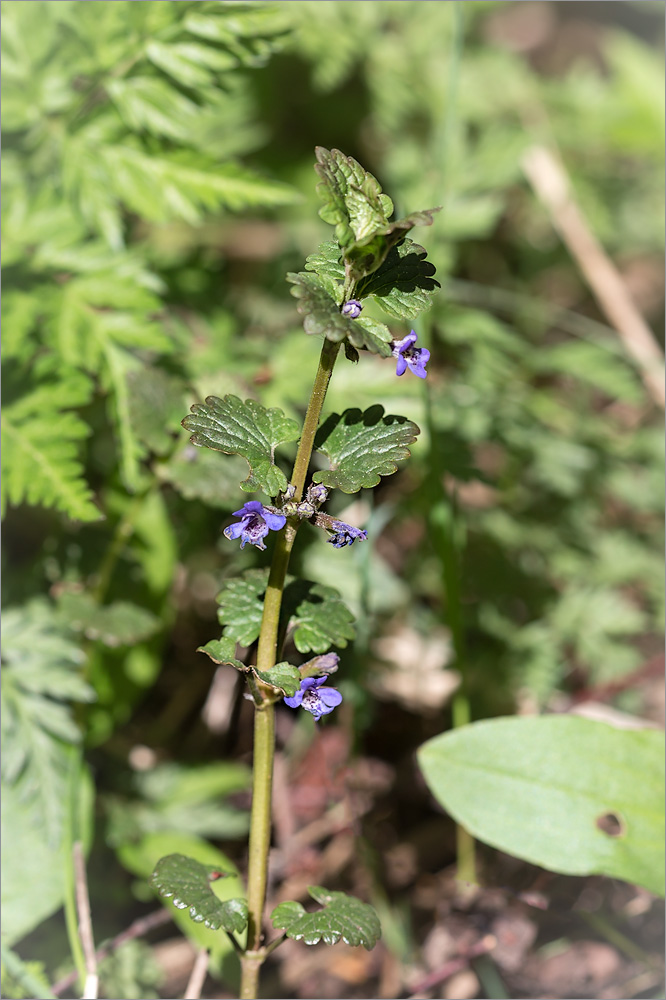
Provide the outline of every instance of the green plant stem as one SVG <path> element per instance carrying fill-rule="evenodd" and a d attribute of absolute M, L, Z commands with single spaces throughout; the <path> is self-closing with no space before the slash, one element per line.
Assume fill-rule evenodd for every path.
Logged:
<path fill-rule="evenodd" d="M 252 805 L 250 824 L 248 870 L 248 930 L 247 949 L 241 960 L 241 1000 L 256 1000 L 260 969 L 267 952 L 261 948 L 263 911 L 265 906 L 268 860 L 271 832 L 271 800 L 275 737 L 275 708 L 266 698 L 261 705 L 255 705 Z M 264 603 L 257 655 L 257 668 L 262 671 L 269 670 L 276 662 L 281 604 L 288 565 L 298 528 L 298 520 L 290 520 L 278 537 L 274 551 Z M 294 500 L 301 500 L 311 458 L 315 436 L 328 386 L 340 345 L 326 340 L 323 345 L 293 469 L 291 481 L 295 488 Z"/>

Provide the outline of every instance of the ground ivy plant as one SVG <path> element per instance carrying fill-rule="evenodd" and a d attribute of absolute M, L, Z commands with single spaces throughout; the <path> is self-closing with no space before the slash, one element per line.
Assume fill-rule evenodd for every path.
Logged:
<path fill-rule="evenodd" d="M 194 404 L 183 422 L 194 445 L 245 458 L 250 470 L 239 488 L 246 493 L 263 493 L 265 498 L 246 500 L 233 515 L 237 519 L 223 530 L 228 541 L 273 550 L 270 571 L 250 569 L 240 578 L 229 581 L 219 598 L 219 618 L 224 631 L 200 649 L 215 661 L 243 673 L 254 705 L 254 766 L 246 898 L 220 901 L 210 886 L 225 873 L 177 853 L 159 860 L 151 878 L 155 888 L 198 921 L 227 933 L 241 955 L 241 998 L 257 997 L 260 968 L 270 952 L 288 937 L 310 944 L 344 942 L 372 949 L 382 932 L 373 908 L 344 893 L 313 885 L 308 891 L 319 909 L 307 910 L 297 901 L 281 902 L 269 916 L 276 934 L 266 935 L 264 918 L 271 825 L 271 793 L 275 738 L 275 705 L 281 701 L 294 710 L 304 709 L 317 720 L 333 712 L 343 697 L 328 681 L 343 663 L 331 647 L 343 648 L 354 635 L 353 618 L 334 588 L 288 577 L 290 555 L 301 523 L 308 521 L 323 531 L 334 550 L 366 541 L 368 532 L 327 514 L 324 509 L 332 489 L 349 494 L 377 485 L 381 477 L 394 473 L 420 429 L 404 417 L 386 414 L 380 405 L 322 416 L 327 389 L 339 355 L 356 364 L 364 351 L 394 360 L 397 377 L 409 372 L 424 380 L 429 350 L 419 347 L 413 330 L 396 339 L 388 326 L 364 314 L 365 301 L 371 298 L 395 321 L 408 321 L 425 308 L 438 285 L 424 249 L 407 237 L 412 227 L 432 225 L 435 208 L 392 221 L 393 205 L 374 176 L 342 151 L 316 149 L 320 216 L 334 227 L 334 237 L 306 260 L 304 272 L 287 274 L 306 333 L 322 338 L 321 354 L 302 428 L 280 410 L 229 395 Z M 316 654 L 298 666 L 280 658 L 287 633 L 300 653 Z M 298 447 L 290 478 L 276 456 L 280 446 L 297 441 Z M 237 659 L 237 645 L 255 648 L 255 663 Z M 329 467 L 310 473 L 313 451 L 326 458 Z"/>

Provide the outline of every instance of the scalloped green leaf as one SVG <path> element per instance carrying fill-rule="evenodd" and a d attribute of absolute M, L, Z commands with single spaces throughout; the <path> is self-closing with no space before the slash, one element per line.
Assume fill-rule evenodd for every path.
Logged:
<path fill-rule="evenodd" d="M 293 629 L 293 638 L 299 652 L 324 653 L 333 645 L 344 647 L 355 635 L 354 618 L 334 588 L 288 577 L 282 603 L 281 626 Z M 242 577 L 228 580 L 217 597 L 219 622 L 225 626 L 223 643 L 232 640 L 247 647 L 259 637 L 263 609 L 263 599 L 268 579 L 268 570 L 253 569 L 246 572 Z M 226 662 L 230 662 L 234 652 L 230 646 L 214 647 L 209 643 L 202 649 L 209 654 L 221 651 Z"/>
<path fill-rule="evenodd" d="M 236 641 L 228 637 L 223 637 L 220 639 L 211 640 L 204 645 L 197 648 L 197 652 L 205 653 L 214 662 L 218 664 L 228 664 L 239 670 L 244 671 L 248 669 L 246 665 L 235 657 L 236 647 Z"/>
<path fill-rule="evenodd" d="M 263 599 L 268 579 L 268 569 L 254 569 L 245 572 L 241 577 L 226 581 L 222 590 L 217 596 L 219 622 L 225 626 L 225 637 L 239 643 L 244 646 L 248 646 L 258 638 L 263 612 Z"/>
<path fill-rule="evenodd" d="M 267 671 L 260 671 L 254 668 L 254 672 L 261 681 L 284 692 L 288 697 L 292 697 L 300 686 L 301 678 L 301 673 L 297 667 L 285 661 L 276 664 Z"/>
<path fill-rule="evenodd" d="M 305 262 L 305 271 L 311 271 L 340 283 L 344 282 L 345 275 L 341 249 L 337 241 L 326 241 L 320 245 L 315 253 L 308 256 Z"/>
<path fill-rule="evenodd" d="M 362 412 L 359 408 L 346 409 L 342 414 L 333 414 L 320 426 L 315 439 L 314 449 L 329 457 L 330 469 L 316 472 L 313 477 L 315 482 L 338 488 L 347 493 L 354 493 L 361 489 L 375 486 L 382 477 L 397 472 L 397 462 L 410 456 L 409 447 L 420 432 L 416 424 L 404 417 L 395 415 L 384 415 L 384 408 L 378 404 Z"/>
<path fill-rule="evenodd" d="M 427 210 L 417 211 L 404 218 L 390 223 L 367 239 L 352 246 L 345 251 L 346 268 L 350 277 L 359 283 L 366 276 L 370 275 L 382 265 L 392 247 L 401 242 L 412 228 L 417 225 L 428 226 L 432 224 L 434 214 L 441 209 L 433 208 Z"/>
<path fill-rule="evenodd" d="M 237 898 L 222 901 L 212 891 L 211 882 L 232 873 L 224 872 L 212 865 L 205 865 L 181 854 L 172 854 L 159 859 L 149 880 L 160 896 L 171 899 L 178 909 L 188 909 L 191 919 L 214 930 L 222 928 L 230 933 L 243 931 L 247 925 L 248 911 L 246 899 Z"/>
<path fill-rule="evenodd" d="M 307 271 L 296 273 L 287 273 L 287 280 L 293 285 L 291 292 L 298 300 L 298 312 L 305 318 L 303 323 L 306 334 L 323 336 L 334 342 L 340 342 L 346 338 L 355 348 L 362 349 L 388 357 L 391 353 L 391 333 L 385 325 L 369 318 L 363 317 L 352 319 L 342 315 L 339 308 L 343 289 L 331 278 Z"/>
<path fill-rule="evenodd" d="M 192 405 L 190 414 L 183 419 L 182 424 L 187 430 L 192 431 L 191 442 L 198 447 L 206 447 L 229 454 L 237 454 L 246 459 L 251 469 L 246 480 L 240 484 L 242 489 L 247 492 L 262 490 L 272 497 L 287 488 L 287 477 L 274 461 L 275 448 L 280 444 L 295 441 L 299 435 L 299 427 L 296 421 L 285 416 L 279 408 L 268 409 L 253 400 L 242 401 L 233 394 L 224 397 L 208 396 L 203 404 L 197 403 Z"/>
<path fill-rule="evenodd" d="M 337 590 L 331 587 L 306 581 L 295 580 L 285 588 L 284 602 L 289 614 L 289 624 L 293 629 L 293 640 L 299 652 L 307 652 L 324 653 L 333 645 L 343 648 L 355 637 L 354 617 L 342 600 Z"/>
<path fill-rule="evenodd" d="M 90 594 L 64 591 L 60 596 L 58 602 L 59 615 L 72 629 L 82 632 L 88 639 L 100 641 L 109 647 L 132 645 L 153 635 L 161 625 L 160 619 L 149 611 L 129 602 L 118 601 L 108 605 L 99 605 Z"/>
<path fill-rule="evenodd" d="M 371 951 L 381 937 L 381 925 L 373 908 L 354 897 L 341 892 L 331 891 L 319 886 L 309 886 L 308 891 L 312 898 L 324 908 L 314 912 L 307 912 L 299 902 L 289 901 L 281 903 L 272 911 L 271 918 L 274 928 L 283 929 L 288 937 L 297 940 L 302 940 L 309 945 L 315 945 L 321 940 L 330 945 L 335 944 L 341 939 L 351 946 L 362 946 Z"/>
<path fill-rule="evenodd" d="M 353 158 L 336 149 L 329 150 L 317 146 L 315 169 L 321 179 L 316 191 L 324 202 L 319 214 L 325 221 L 335 226 L 335 234 L 343 253 L 346 275 L 357 281 L 379 268 L 394 245 L 400 242 L 415 225 L 432 225 L 437 208 L 413 212 L 408 216 L 392 222 L 388 221 L 394 206 L 388 196 L 384 195 L 378 181 Z"/>
<path fill-rule="evenodd" d="M 341 247 L 346 248 L 361 240 L 365 240 L 386 224 L 394 209 L 391 199 L 383 194 L 379 182 L 353 158 L 336 149 L 329 150 L 323 147 L 315 147 L 316 160 L 315 170 L 321 179 L 316 191 L 325 204 L 319 210 L 320 217 L 326 222 L 335 226 L 335 235 Z"/>
<path fill-rule="evenodd" d="M 391 248 L 382 264 L 376 271 L 359 281 L 356 292 L 357 299 L 372 295 L 386 313 L 400 319 L 411 319 L 430 306 L 432 293 L 441 286 L 434 278 L 435 268 L 426 258 L 427 253 L 425 249 L 409 239 L 405 239 L 399 244 Z M 321 266 L 331 267 L 324 258 Z"/>

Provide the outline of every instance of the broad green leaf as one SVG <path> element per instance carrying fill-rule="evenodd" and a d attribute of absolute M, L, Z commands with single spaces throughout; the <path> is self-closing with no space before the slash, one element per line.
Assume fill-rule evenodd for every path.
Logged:
<path fill-rule="evenodd" d="M 323 336 L 336 343 L 346 338 L 355 348 L 368 350 L 388 358 L 391 353 L 391 333 L 385 325 L 364 316 L 354 319 L 344 316 L 340 311 L 342 291 L 330 278 L 309 272 L 287 273 L 287 280 L 293 285 L 291 292 L 299 300 L 297 310 L 304 318 L 304 329 L 309 335 Z"/>
<path fill-rule="evenodd" d="M 367 171 L 353 158 L 336 149 L 328 150 L 323 147 L 315 147 L 316 160 L 315 169 L 321 180 L 317 187 L 317 192 L 324 203 L 318 213 L 324 221 L 335 226 L 336 238 L 343 250 L 367 238 L 386 225 L 388 217 L 394 211 L 390 197 L 382 194 L 382 189 L 375 177 Z"/>
<path fill-rule="evenodd" d="M 414 442 L 420 429 L 406 418 L 394 415 L 384 415 L 383 407 L 377 404 L 363 412 L 355 408 L 346 410 L 341 414 L 333 414 L 320 426 L 315 439 L 315 450 L 324 453 L 330 460 L 330 470 L 316 472 L 313 477 L 314 481 L 330 487 L 336 487 L 347 493 L 354 493 L 361 489 L 375 486 L 380 480 L 380 476 L 390 475 L 397 470 L 397 462 L 409 457 L 410 453 L 408 446 Z"/>
<path fill-rule="evenodd" d="M 292 665 L 285 661 L 275 664 L 275 665 L 267 671 L 260 671 L 255 668 L 254 672 L 259 679 L 270 686 L 277 688 L 283 691 L 288 697 L 292 697 L 299 688 L 301 680 L 301 674 L 298 667 Z"/>
<path fill-rule="evenodd" d="M 72 642 L 67 630 L 46 601 L 36 600 L 22 608 L 8 608 L 3 612 L 2 633 L 3 638 L 1 683 L 3 700 L 2 725 L 2 777 L 7 784 L 20 783 L 22 795 L 47 838 L 55 843 L 62 829 L 66 798 L 65 776 L 70 760 L 67 744 L 78 744 L 81 738 L 68 701 L 87 702 L 94 700 L 94 692 L 82 677 L 84 657 L 80 648 Z"/>
<path fill-rule="evenodd" d="M 71 848 L 74 840 L 81 840 L 87 854 L 92 840 L 95 797 L 95 787 L 87 767 L 80 762 L 80 751 L 72 746 L 61 749 L 62 757 L 58 770 L 42 774 L 42 779 L 49 782 L 49 788 L 38 789 L 42 797 L 48 793 L 60 800 L 63 809 L 57 817 L 47 815 L 40 801 L 35 799 L 23 776 L 15 783 L 2 779 L 2 809 L 0 814 L 1 900 L 3 919 L 3 943 L 10 946 L 27 935 L 62 906 L 65 893 L 65 872 L 71 870 Z M 72 801 L 72 828 L 67 832 L 63 805 Z M 3 714 L 8 710 L 5 702 Z"/>
<path fill-rule="evenodd" d="M 268 578 L 268 570 L 259 570 L 255 569 L 244 572 L 243 576 L 225 581 L 222 591 L 217 595 L 218 611 L 218 619 L 225 627 L 225 637 L 230 638 L 244 646 L 248 646 L 258 638 L 263 612 L 263 595 L 266 589 Z"/>
<path fill-rule="evenodd" d="M 239 670 L 244 671 L 248 669 L 246 665 L 235 657 L 236 647 L 236 640 L 228 637 L 222 637 L 224 638 L 211 640 L 203 646 L 198 647 L 196 651 L 205 653 L 214 662 L 220 664 L 228 664 Z"/>
<path fill-rule="evenodd" d="M 160 620 L 151 612 L 132 603 L 120 601 L 107 605 L 99 605 L 89 593 L 63 591 L 58 600 L 59 611 L 63 621 L 73 630 L 82 632 L 88 639 L 98 640 L 111 647 L 135 644 L 153 635 L 160 628 Z"/>
<path fill-rule="evenodd" d="M 317 886 L 309 886 L 308 891 L 312 898 L 324 908 L 314 912 L 307 912 L 301 903 L 290 901 L 279 904 L 271 914 L 271 920 L 275 929 L 284 929 L 288 937 L 297 940 L 302 940 L 309 945 L 316 945 L 320 940 L 329 945 L 337 943 L 341 938 L 351 946 L 362 946 L 371 951 L 381 936 L 381 925 L 373 908 L 354 897 Z"/>
<path fill-rule="evenodd" d="M 315 584 L 302 580 L 294 580 L 286 586 L 283 600 L 285 612 L 288 616 L 289 628 L 293 630 L 293 640 L 299 652 L 325 653 L 332 644 L 344 648 L 355 636 L 354 617 L 341 599 L 337 589 L 321 584 Z"/>
<path fill-rule="evenodd" d="M 251 470 L 247 478 L 240 487 L 247 492 L 262 490 L 272 497 L 287 488 L 287 479 L 284 473 L 274 462 L 274 453 L 277 445 L 297 440 L 299 430 L 297 421 L 287 418 L 279 408 L 267 409 L 253 400 L 242 401 L 232 394 L 221 398 L 209 395 L 203 404 L 193 404 L 190 415 L 181 422 L 187 430 L 192 431 L 191 441 L 194 445 L 241 456 L 247 460 Z"/>
<path fill-rule="evenodd" d="M 213 893 L 210 887 L 211 882 L 232 873 L 218 870 L 215 866 L 202 864 L 192 858 L 179 854 L 173 854 L 159 859 L 149 881 L 162 897 L 173 899 L 173 905 L 180 909 L 188 909 L 192 921 L 199 922 L 214 930 L 221 928 L 229 932 L 242 932 L 247 925 L 248 912 L 246 900 L 238 898 L 222 901 Z"/>
<path fill-rule="evenodd" d="M 160 858 L 174 853 L 184 854 L 206 865 L 222 871 L 233 872 L 231 876 L 211 882 L 212 892 L 222 901 L 236 898 L 244 894 L 243 884 L 232 861 L 220 850 L 201 838 L 181 832 L 160 832 L 146 835 L 138 842 L 124 844 L 116 848 L 116 853 L 122 865 L 139 878 L 148 879 Z M 237 980 L 239 971 L 237 957 L 228 936 L 212 930 L 201 923 L 193 922 L 188 912 L 175 907 L 171 898 L 163 898 L 164 904 L 169 910 L 177 926 L 196 946 L 210 951 L 213 969 L 219 970 L 223 964 L 225 979 Z M 239 944 L 243 945 L 244 933 L 238 936 Z"/>
<path fill-rule="evenodd" d="M 411 319 L 430 306 L 432 293 L 441 286 L 434 278 L 435 268 L 426 258 L 426 250 L 409 239 L 405 239 L 399 244 L 390 249 L 381 267 L 359 282 L 356 289 L 356 297 L 374 296 L 382 308 L 390 315 L 400 319 Z"/>
<path fill-rule="evenodd" d="M 471 724 L 428 740 L 419 750 L 419 763 L 429 787 L 441 805 L 477 838 L 501 850 L 554 871 L 576 875 L 602 874 L 640 884 L 659 894 L 664 894 L 664 734 L 654 730 L 620 730 L 603 723 L 574 716 L 548 716 L 495 719 Z M 617 836 L 603 829 L 608 822 L 617 827 Z"/>

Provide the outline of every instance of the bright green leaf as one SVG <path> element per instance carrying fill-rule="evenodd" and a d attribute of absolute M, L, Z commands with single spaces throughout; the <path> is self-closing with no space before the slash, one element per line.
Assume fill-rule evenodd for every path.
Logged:
<path fill-rule="evenodd" d="M 382 193 L 382 189 L 375 177 L 367 171 L 353 158 L 336 149 L 329 150 L 318 146 L 315 151 L 317 160 L 315 169 L 321 180 L 317 187 L 317 191 L 324 204 L 319 212 L 322 219 L 335 227 L 336 239 L 343 249 L 367 238 L 386 225 L 388 216 L 393 212 L 392 200 Z"/>
<path fill-rule="evenodd" d="M 236 640 L 224 636 L 222 639 L 211 640 L 203 646 L 198 647 L 196 651 L 205 653 L 214 662 L 220 664 L 228 664 L 239 670 L 243 671 L 247 670 L 246 665 L 235 657 L 236 647 Z"/>
<path fill-rule="evenodd" d="M 333 644 L 343 648 L 355 637 L 354 617 L 341 599 L 339 594 L 334 588 L 301 580 L 294 580 L 286 586 L 283 600 L 286 613 L 289 617 L 289 627 L 293 629 L 293 640 L 299 652 L 325 653 Z"/>
<path fill-rule="evenodd" d="M 314 481 L 330 487 L 336 487 L 348 493 L 375 486 L 382 476 L 393 474 L 397 469 L 397 462 L 410 456 L 408 446 L 414 442 L 420 429 L 406 418 L 394 415 L 384 415 L 383 407 L 378 404 L 362 412 L 359 408 L 348 409 L 341 414 L 332 414 L 320 427 L 317 433 L 314 448 L 329 458 L 331 470 L 315 472 Z"/>
<path fill-rule="evenodd" d="M 208 396 L 203 404 L 194 404 L 191 408 L 191 414 L 182 421 L 184 427 L 193 433 L 190 441 L 197 446 L 206 447 L 226 453 L 240 455 L 248 461 L 250 473 L 240 487 L 247 492 L 262 490 L 272 497 L 287 488 L 287 479 L 284 473 L 274 462 L 274 453 L 277 445 L 296 440 L 299 430 L 297 421 L 287 418 L 279 408 L 267 409 L 253 400 L 242 401 L 232 394 L 221 399 L 214 396 Z"/>
<path fill-rule="evenodd" d="M 419 749 L 419 763 L 430 789 L 442 806 L 475 837 L 503 851 L 554 871 L 576 875 L 602 874 L 640 884 L 656 893 L 664 893 L 664 734 L 654 730 L 619 730 L 606 724 L 574 716 L 501 718 L 475 723 L 433 738 Z M 617 827 L 615 835 L 604 830 L 605 822 Z"/>
<path fill-rule="evenodd" d="M 435 268 L 426 258 L 426 251 L 412 240 L 406 239 L 389 251 L 382 265 L 373 273 L 359 282 L 356 289 L 357 298 L 373 295 L 382 308 L 390 315 L 400 319 L 411 319 L 430 306 L 432 293 L 441 285 L 434 278 Z"/>
<path fill-rule="evenodd" d="M 342 288 L 335 285 L 333 279 L 309 272 L 287 273 L 287 280 L 293 285 L 291 292 L 299 300 L 297 310 L 304 318 L 304 329 L 309 335 L 324 336 L 335 343 L 347 338 L 354 347 L 367 350 L 388 358 L 391 353 L 391 333 L 385 325 L 366 317 L 355 319 L 343 316 L 340 310 Z"/>
<path fill-rule="evenodd" d="M 175 906 L 180 909 L 188 909 L 192 921 L 199 922 L 214 930 L 221 928 L 229 932 L 242 932 L 247 925 L 248 912 L 246 899 L 221 900 L 211 891 L 210 882 L 231 873 L 224 872 L 211 865 L 205 865 L 181 854 L 173 854 L 162 858 L 158 861 L 150 878 L 151 883 L 161 896 L 172 899 Z"/>
<path fill-rule="evenodd" d="M 298 668 L 284 661 L 275 665 L 267 671 L 260 671 L 255 668 L 254 672 L 259 679 L 265 683 L 282 691 L 289 697 L 293 696 L 300 686 L 301 679 L 301 675 Z"/>
<path fill-rule="evenodd" d="M 268 570 L 254 570 L 245 571 L 242 577 L 227 580 L 216 599 L 218 604 L 218 619 L 225 627 L 225 636 L 247 647 L 258 638 L 263 612 L 263 595 L 266 589 L 268 578 Z"/>
<path fill-rule="evenodd" d="M 284 929 L 288 937 L 297 940 L 302 940 L 309 945 L 317 944 L 321 940 L 330 945 L 337 943 L 341 938 L 351 946 L 363 945 L 368 951 L 373 948 L 381 936 L 381 926 L 377 915 L 372 907 L 351 896 L 316 886 L 309 886 L 308 893 L 324 908 L 313 913 L 308 913 L 300 903 L 291 901 L 279 904 L 271 914 L 271 920 L 275 929 Z"/>

